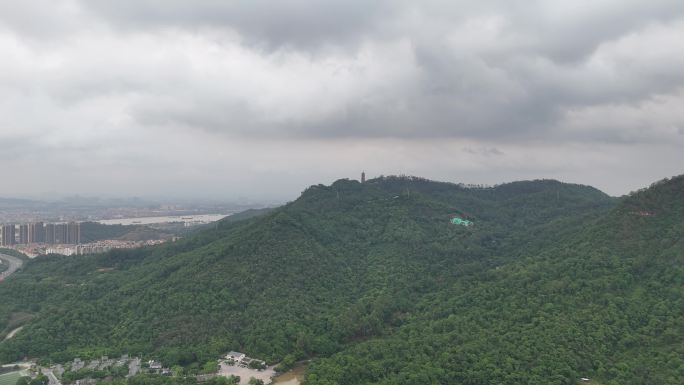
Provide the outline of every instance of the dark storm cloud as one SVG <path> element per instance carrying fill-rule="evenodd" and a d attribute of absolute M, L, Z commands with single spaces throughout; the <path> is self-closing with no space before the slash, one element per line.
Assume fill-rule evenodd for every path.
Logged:
<path fill-rule="evenodd" d="M 19 0 L 0 3 L 0 146 L 6 146 L 0 157 L 16 161 L 15 168 L 45 169 L 33 159 L 45 159 L 59 171 L 69 162 L 91 165 L 69 181 L 78 186 L 82 174 L 108 184 L 100 171 L 105 169 L 115 187 L 135 179 L 151 189 L 173 186 L 176 175 L 204 184 L 216 175 L 249 173 L 254 179 L 295 177 L 292 187 L 371 165 L 385 173 L 411 173 L 450 180 L 453 173 L 474 178 L 473 183 L 500 182 L 502 177 L 564 177 L 580 181 L 584 171 L 602 181 L 597 165 L 625 178 L 613 191 L 635 186 L 627 169 L 641 169 L 640 181 L 651 182 L 645 162 L 664 176 L 684 162 L 680 149 L 684 144 L 684 52 L 679 48 L 684 34 L 684 2 L 671 0 L 535 1 L 439 1 L 283 0 L 279 1 L 93 0 Z M 291 170 L 313 164 L 332 171 L 300 175 Z M 244 158 L 254 161 L 245 172 Z M 477 179 L 488 174 L 493 180 Z"/>
<path fill-rule="evenodd" d="M 386 84 L 365 87 L 360 84 L 355 95 L 342 96 L 333 94 L 311 95 L 309 108 L 315 110 L 319 101 L 336 106 L 318 119 L 293 115 L 264 121 L 263 115 L 270 113 L 252 99 L 228 94 L 207 85 L 188 84 L 190 95 L 171 96 L 167 102 L 179 106 L 167 113 L 164 104 L 137 105 L 131 113 L 140 122 L 178 125 L 220 131 L 237 135 L 303 137 L 450 137 L 501 139 L 560 138 L 583 140 L 625 140 L 611 130 L 595 133 L 577 131 L 575 135 L 564 127 L 568 112 L 594 106 L 632 105 L 645 102 L 656 95 L 676 93 L 684 84 L 682 54 L 648 56 L 663 35 L 665 49 L 673 50 L 681 27 L 684 3 L 676 1 L 539 2 L 484 1 L 479 3 L 452 1 L 400 2 L 330 1 L 207 1 L 196 3 L 178 0 L 166 1 L 83 1 L 84 7 L 113 27 L 133 31 L 175 28 L 198 34 L 214 29 L 234 32 L 238 43 L 256 52 L 273 65 L 289 56 L 304 56 L 309 65 L 325 65 L 330 58 L 340 66 L 352 66 L 350 81 L 364 81 L 363 73 L 370 66 L 385 64 L 357 59 L 360 51 L 405 42 L 410 50 L 403 53 L 389 52 L 405 72 L 398 78 L 386 78 Z M 319 87 L 330 87 L 333 75 L 321 79 L 300 77 L 297 82 L 319 82 Z M 248 70 L 239 76 L 259 78 L 259 74 Z M 382 80 L 382 71 L 378 71 L 376 79 Z"/>
<path fill-rule="evenodd" d="M 205 0 L 198 3 L 182 0 L 122 0 L 118 1 L 90 0 L 81 4 L 112 25 L 134 29 L 177 27 L 195 29 L 210 27 L 233 29 L 252 42 L 258 41 L 272 48 L 287 46 L 304 49 L 327 44 L 338 45 L 367 38 L 382 39 L 400 35 L 415 36 L 417 31 L 411 23 L 417 23 L 421 29 L 429 30 L 437 26 L 454 26 L 485 16 L 499 16 L 506 20 L 506 34 L 523 35 L 530 37 L 526 43 L 514 48 L 542 54 L 559 61 L 576 61 L 595 50 L 601 42 L 615 38 L 649 23 L 669 21 L 680 17 L 684 9 L 684 4 L 676 0 L 628 1 L 585 1 L 569 2 L 551 1 L 539 2 L 496 0 L 470 1 L 452 1 L 428 0 L 419 2 L 398 0 L 393 1 L 331 0 L 287 0 L 275 1 L 261 0 L 239 1 Z"/>
<path fill-rule="evenodd" d="M 123 33 L 119 40 L 108 37 L 115 53 L 133 53 L 125 58 L 86 45 L 73 53 L 90 57 L 71 57 L 73 67 L 82 69 L 52 82 L 51 95 L 61 103 L 126 94 L 140 98 L 129 106 L 127 114 L 141 124 L 170 125 L 225 132 L 232 135 L 302 137 L 451 137 L 496 139 L 562 138 L 582 140 L 620 140 L 611 129 L 596 133 L 567 130 L 567 114 L 588 107 L 643 104 L 657 95 L 675 94 L 684 86 L 683 57 L 674 49 L 682 30 L 684 3 L 677 1 L 540 2 L 496 1 L 471 2 L 457 1 L 396 2 L 378 1 L 216 1 L 190 2 L 181 0 L 57 1 L 52 19 L 44 0 L 3 5 L 2 25 L 22 36 L 62 40 L 67 47 L 76 38 L 81 24 L 84 32 L 102 33 L 101 23 Z M 206 78 L 194 62 L 214 59 L 224 61 L 212 67 L 218 78 Z M 258 83 L 272 81 L 269 71 L 292 81 L 268 88 Z M 245 88 L 262 88 L 260 92 L 277 95 L 264 104 L 263 95 L 245 93 Z M 331 92 L 297 91 L 305 83 Z M 328 105 L 318 117 L 309 116 L 321 104 Z M 236 79 L 242 83 L 235 93 L 227 90 Z M 257 67 L 230 65 L 248 59 Z M 340 71 L 353 89 L 338 83 Z M 273 113 L 278 103 L 292 112 Z M 301 69 L 308 66 L 317 70 L 310 77 Z M 391 75 L 385 74 L 383 66 L 393 66 Z M 186 39 L 182 45 L 169 42 L 174 39 Z M 220 73 L 221 63 L 229 75 Z"/>

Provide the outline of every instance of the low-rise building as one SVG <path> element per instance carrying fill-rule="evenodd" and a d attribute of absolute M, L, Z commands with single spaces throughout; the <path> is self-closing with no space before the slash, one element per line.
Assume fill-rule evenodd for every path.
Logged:
<path fill-rule="evenodd" d="M 232 351 L 230 351 L 226 356 L 226 360 L 232 361 L 236 363 L 240 363 L 246 358 L 246 354 L 238 352 Z"/>

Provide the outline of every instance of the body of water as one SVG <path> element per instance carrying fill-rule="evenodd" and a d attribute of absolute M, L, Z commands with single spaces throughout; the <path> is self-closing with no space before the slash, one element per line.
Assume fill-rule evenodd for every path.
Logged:
<path fill-rule="evenodd" d="M 166 223 L 181 222 L 188 224 L 203 224 L 218 221 L 232 214 L 202 214 L 200 215 L 165 216 L 153 217 L 125 218 L 110 219 L 97 221 L 99 223 L 109 225 L 134 225 L 138 224 L 145 225 Z"/>
<path fill-rule="evenodd" d="M 301 384 L 304 380 L 304 376 L 308 363 L 301 363 L 296 365 L 290 370 L 274 378 L 272 384 L 277 385 L 297 385 Z"/>

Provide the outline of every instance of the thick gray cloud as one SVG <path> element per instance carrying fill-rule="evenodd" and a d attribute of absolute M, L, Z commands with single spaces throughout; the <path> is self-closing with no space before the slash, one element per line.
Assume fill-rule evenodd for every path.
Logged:
<path fill-rule="evenodd" d="M 390 1 L 384 0 L 373 1 L 353 0 L 344 1 L 296 0 L 273 1 L 263 0 L 239 1 L 205 0 L 200 3 L 182 0 L 148 1 L 125 0 L 121 1 L 94 0 L 84 3 L 87 7 L 114 27 L 133 30 L 175 27 L 191 30 L 201 30 L 207 28 L 214 28 L 234 30 L 250 43 L 265 49 L 276 49 L 283 46 L 297 48 L 303 48 L 329 44 L 338 45 L 342 42 L 350 43 L 358 40 L 365 34 L 373 30 L 384 17 L 390 17 L 394 10 Z"/>
<path fill-rule="evenodd" d="M 357 173 L 362 168 L 379 173 L 411 173 L 439 179 L 483 183 L 524 178 L 550 177 L 594 184 L 616 195 L 663 177 L 682 172 L 684 139 L 684 52 L 679 48 L 684 31 L 684 4 L 680 1 L 421 1 L 284 1 L 25 0 L 0 3 L 0 158 L 27 177 L 18 177 L 4 194 L 21 194 L 80 189 L 90 193 L 256 195 L 266 198 L 291 198 L 306 185 Z M 288 186 L 273 192 L 269 185 Z"/>

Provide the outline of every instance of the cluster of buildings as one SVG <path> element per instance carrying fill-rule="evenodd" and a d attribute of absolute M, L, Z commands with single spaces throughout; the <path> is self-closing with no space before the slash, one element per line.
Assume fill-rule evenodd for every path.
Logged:
<path fill-rule="evenodd" d="M 80 255 L 102 253 L 115 249 L 130 249 L 164 243 L 165 240 L 130 241 L 115 240 L 105 240 L 96 242 L 74 245 L 57 245 L 46 247 L 42 254 L 59 254 L 68 256 L 75 255 Z"/>
<path fill-rule="evenodd" d="M 170 376 L 174 375 L 173 371 L 157 360 L 142 361 L 141 357 L 131 357 L 127 354 L 123 354 L 120 358 L 112 358 L 105 356 L 89 360 L 83 360 L 76 357 L 73 361 L 60 364 L 56 364 L 48 367 L 34 362 L 24 363 L 31 377 L 35 379 L 39 373 L 47 374 L 50 379 L 50 385 L 96 385 L 102 383 L 102 378 L 96 377 L 96 372 L 106 371 L 108 376 L 130 378 L 142 373 L 165 375 Z M 197 383 L 204 383 L 218 376 L 236 376 L 246 378 L 241 383 L 247 383 L 246 377 L 260 379 L 266 384 L 276 374 L 271 368 L 267 368 L 264 361 L 248 357 L 243 353 L 232 351 L 225 356 L 219 359 L 220 369 L 213 373 L 193 375 Z"/>
<path fill-rule="evenodd" d="M 141 364 L 140 357 L 129 358 L 128 355 L 123 355 L 118 359 L 111 359 L 106 356 L 88 361 L 83 361 L 79 358 L 75 358 L 72 362 L 50 366 L 44 366 L 35 362 L 20 363 L 19 366 L 24 368 L 28 376 L 34 379 L 40 374 L 48 375 L 49 381 L 49 385 L 60 385 L 64 384 L 85 385 L 95 385 L 102 382 L 102 378 L 91 378 L 93 371 L 103 371 L 115 368 L 122 368 L 117 373 L 126 377 L 130 377 L 134 376 L 140 372 Z M 91 371 L 84 376 L 76 374 L 83 370 Z"/>
<path fill-rule="evenodd" d="M 264 367 L 266 366 L 265 361 L 260 360 L 248 357 L 243 353 L 234 351 L 230 351 L 225 357 L 225 359 L 229 365 L 236 365 L 242 367 L 247 367 L 253 363 L 258 364 L 255 366 Z"/>
<path fill-rule="evenodd" d="M 124 368 L 123 371 L 125 374 L 127 366 L 127 373 L 124 377 L 130 377 L 134 376 L 140 372 L 142 363 L 140 358 L 136 357 L 130 358 L 126 353 L 119 358 L 110 358 L 106 356 L 88 361 L 83 361 L 79 358 L 75 358 L 72 362 L 67 363 L 63 366 L 60 364 L 53 366 L 51 369 L 56 376 L 65 384 L 86 385 L 94 385 L 101 382 L 101 379 L 86 377 L 74 380 L 73 377 L 64 376 L 64 374 L 70 372 L 73 374 L 85 369 L 89 371 L 103 371 L 115 368 Z M 61 385 L 60 383 L 54 384 L 51 381 L 50 385 Z"/>
<path fill-rule="evenodd" d="M 36 222 L 27 224 L 4 224 L 0 226 L 0 245 L 5 246 L 10 246 L 18 244 L 28 245 L 29 244 L 80 244 L 80 223 L 76 222 L 60 223 L 50 223 Z"/>
<path fill-rule="evenodd" d="M 167 367 L 163 367 L 163 365 L 161 362 L 153 360 L 149 360 L 151 361 L 148 361 L 148 372 L 158 374 L 169 375 L 171 374 L 171 370 Z"/>

